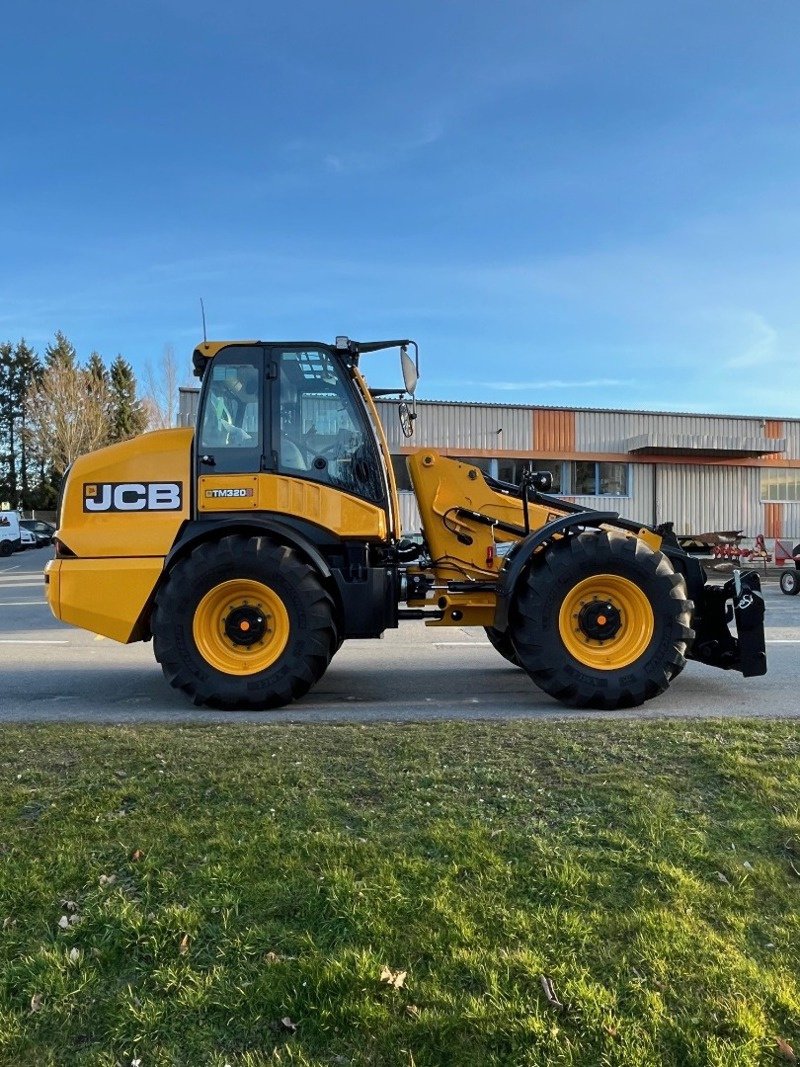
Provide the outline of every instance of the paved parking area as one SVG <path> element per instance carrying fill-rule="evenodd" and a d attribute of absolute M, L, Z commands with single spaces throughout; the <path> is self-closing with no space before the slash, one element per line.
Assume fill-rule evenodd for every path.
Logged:
<path fill-rule="evenodd" d="M 259 713 L 221 712 L 195 708 L 166 684 L 148 643 L 125 646 L 64 625 L 51 617 L 45 599 L 42 573 L 50 548 L 33 550 L 0 561 L 0 721 L 78 721 L 104 723 L 175 721 L 361 721 L 438 718 L 517 718 L 608 717 L 612 713 L 568 711 L 533 686 L 526 676 L 506 663 L 489 645 L 482 631 L 455 628 L 427 629 L 422 623 L 408 622 L 379 641 L 351 641 L 342 646 L 322 680 L 303 701 L 279 711 Z M 668 692 L 639 709 L 612 714 L 625 717 L 766 716 L 800 717 L 800 598 L 781 595 L 775 576 L 765 579 L 769 672 L 765 678 L 751 679 L 690 663 Z"/>

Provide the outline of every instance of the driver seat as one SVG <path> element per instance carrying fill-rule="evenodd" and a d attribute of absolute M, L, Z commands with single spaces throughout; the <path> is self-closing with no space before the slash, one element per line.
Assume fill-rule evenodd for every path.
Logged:
<path fill-rule="evenodd" d="M 308 470 L 308 465 L 299 447 L 289 436 L 284 433 L 281 437 L 280 444 L 280 466 L 300 470 Z"/>

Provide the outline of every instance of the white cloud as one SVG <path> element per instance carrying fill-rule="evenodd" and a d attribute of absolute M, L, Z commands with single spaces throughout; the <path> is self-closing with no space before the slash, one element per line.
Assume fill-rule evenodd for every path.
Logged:
<path fill-rule="evenodd" d="M 728 361 L 726 365 L 730 368 L 753 368 L 764 367 L 775 362 L 779 355 L 779 334 L 766 320 L 763 316 L 755 312 L 745 312 L 742 316 L 746 328 L 749 328 L 750 337 L 746 341 L 746 348 Z"/>
<path fill-rule="evenodd" d="M 324 154 L 325 167 L 337 174 L 364 174 L 382 170 L 396 165 L 404 159 L 415 155 L 429 146 L 435 144 L 444 136 L 445 128 L 441 121 L 436 120 L 425 123 L 418 131 L 411 132 L 405 137 L 384 137 L 376 138 L 371 146 L 348 147 L 341 144 L 337 151 Z"/>

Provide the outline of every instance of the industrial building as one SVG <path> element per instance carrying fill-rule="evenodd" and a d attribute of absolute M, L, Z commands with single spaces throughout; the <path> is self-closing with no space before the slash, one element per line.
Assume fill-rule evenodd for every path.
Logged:
<path fill-rule="evenodd" d="M 695 535 L 711 531 L 742 531 L 747 538 L 800 540 L 800 420 L 733 416 L 417 400 L 414 437 L 404 438 L 399 424 L 396 401 L 377 400 L 377 406 L 387 437 L 400 490 L 404 532 L 415 533 L 420 524 L 403 457 L 423 447 L 433 447 L 452 457 L 462 458 L 501 480 L 517 482 L 525 465 L 552 472 L 554 492 L 588 507 L 617 511 L 621 516 L 652 524 L 671 521 L 678 535 Z M 193 425 L 196 413 L 197 390 L 181 389 L 180 425 Z"/>

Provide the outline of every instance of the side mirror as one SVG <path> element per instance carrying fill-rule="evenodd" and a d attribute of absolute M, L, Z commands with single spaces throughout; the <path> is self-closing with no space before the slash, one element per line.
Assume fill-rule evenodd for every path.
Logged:
<path fill-rule="evenodd" d="M 398 408 L 398 412 L 403 435 L 408 438 L 414 435 L 413 422 L 416 417 L 416 413 L 411 412 L 406 402 L 401 402 Z"/>
<path fill-rule="evenodd" d="M 419 375 L 415 361 L 409 355 L 406 346 L 401 347 L 401 366 L 406 392 L 413 396 L 418 380 Z"/>

